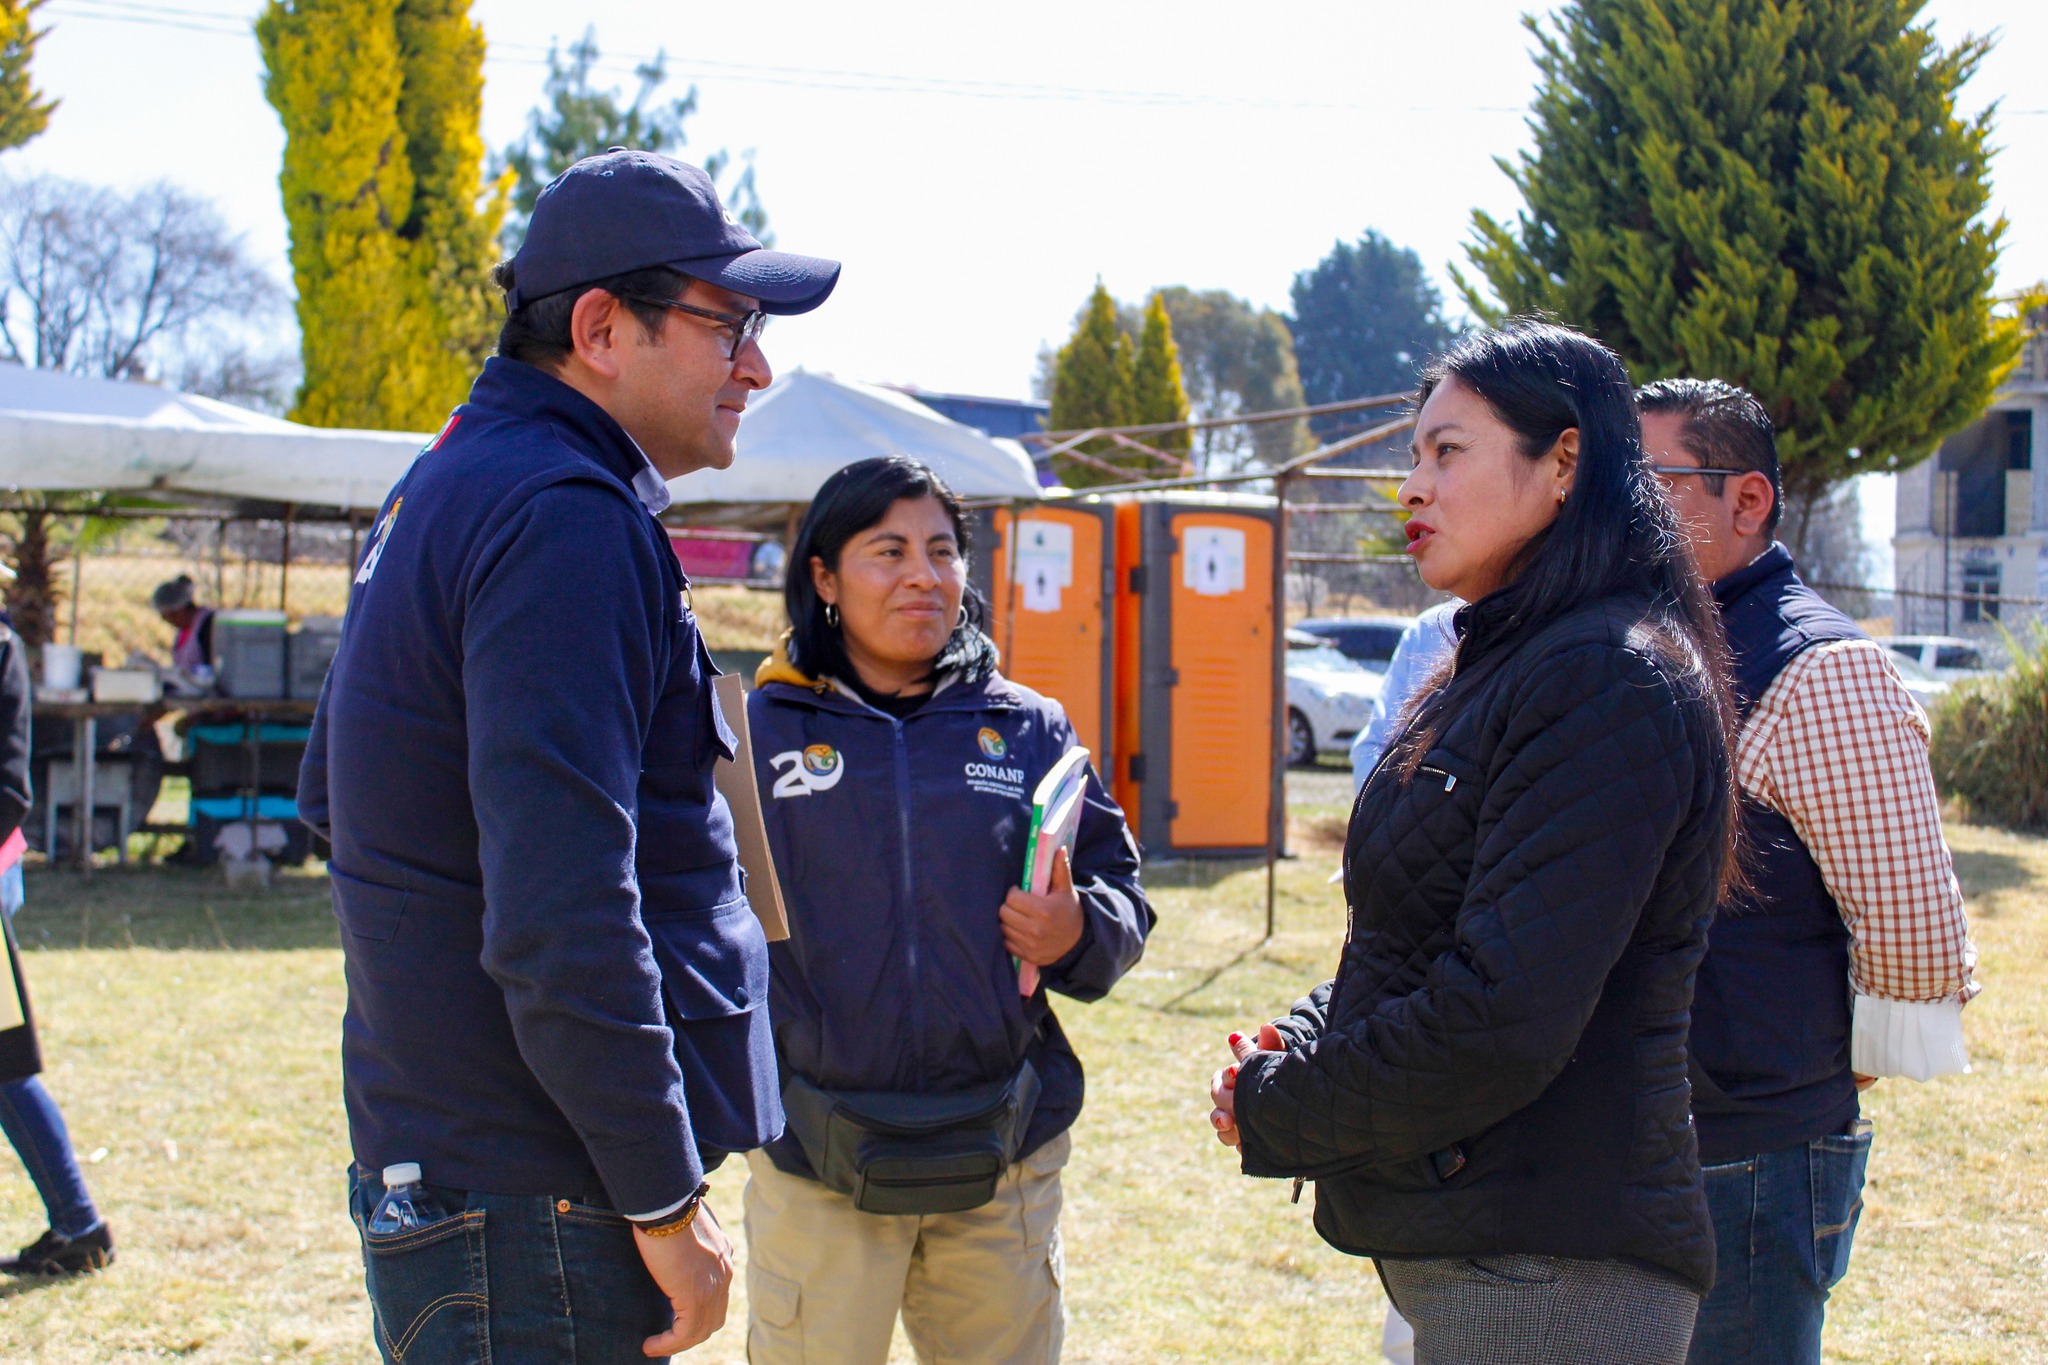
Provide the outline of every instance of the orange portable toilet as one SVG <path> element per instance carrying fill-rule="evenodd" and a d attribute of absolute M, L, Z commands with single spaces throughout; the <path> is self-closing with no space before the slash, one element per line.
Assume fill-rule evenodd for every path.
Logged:
<path fill-rule="evenodd" d="M 1116 774 L 1112 789 L 1150 857 L 1263 855 L 1276 841 L 1276 607 L 1273 591 L 1278 516 L 1272 499 L 1227 494 L 1139 495 L 1116 505 Z"/>
<path fill-rule="evenodd" d="M 977 532 L 985 551 L 986 577 L 976 574 L 977 584 L 991 603 L 990 633 L 1001 651 L 1004 675 L 1059 701 L 1106 783 L 1115 769 L 1111 724 L 1114 672 L 1112 620 L 1114 508 L 1096 498 L 1055 500 L 988 509 Z"/>

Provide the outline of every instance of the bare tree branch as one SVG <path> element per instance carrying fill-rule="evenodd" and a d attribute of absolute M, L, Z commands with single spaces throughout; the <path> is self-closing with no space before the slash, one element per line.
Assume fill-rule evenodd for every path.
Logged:
<path fill-rule="evenodd" d="M 162 182 L 128 195 L 47 175 L 0 182 L 0 340 L 11 359 L 33 366 L 110 377 L 148 380 L 221 348 L 218 334 L 279 313 L 284 291 L 247 256 L 241 237 L 232 234 L 209 202 Z M 29 344 L 20 341 L 19 323 L 24 323 Z"/>

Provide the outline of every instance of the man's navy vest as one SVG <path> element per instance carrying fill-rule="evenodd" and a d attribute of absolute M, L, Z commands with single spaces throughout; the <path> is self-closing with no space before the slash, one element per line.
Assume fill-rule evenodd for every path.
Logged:
<path fill-rule="evenodd" d="M 1723 905 L 1715 919 L 1696 985 L 1690 1041 L 1695 1116 L 1702 1164 L 1723 1164 L 1846 1131 L 1859 1113 L 1849 1059 L 1851 1014 L 1847 928 L 1814 860 L 1786 817 L 1747 798 L 1741 804 L 1751 892 Z M 1775 542 L 1761 557 L 1713 585 L 1732 655 L 1737 712 L 1744 721 L 1785 666 L 1802 651 L 1827 642 L 1866 638 L 1853 622 L 1800 581 L 1788 550 Z"/>

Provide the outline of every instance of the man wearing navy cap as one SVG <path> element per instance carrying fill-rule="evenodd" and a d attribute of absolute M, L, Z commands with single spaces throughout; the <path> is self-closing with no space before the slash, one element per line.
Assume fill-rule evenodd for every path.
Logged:
<path fill-rule="evenodd" d="M 832 292 L 838 263 L 765 250 L 725 212 L 704 172 L 656 154 L 617 149 L 576 163 L 541 194 L 520 251 L 493 274 L 508 305 L 496 357 L 382 507 L 354 580 L 345 635 L 321 698 L 300 782 L 301 814 L 334 844 L 330 872 L 347 965 L 343 1066 L 352 1145 L 351 1207 L 362 1236 L 378 1345 L 387 1361 L 622 1361 L 688 1350 L 724 1322 L 732 1248 L 704 1200 L 704 1174 L 731 1152 L 759 1147 L 783 1127 L 765 1000 L 767 949 L 738 872 L 730 813 L 712 785 L 712 764 L 733 749 L 679 566 L 659 523 L 670 479 L 729 463 L 746 401 L 773 378 L 758 341 L 766 315 L 808 312 Z"/>

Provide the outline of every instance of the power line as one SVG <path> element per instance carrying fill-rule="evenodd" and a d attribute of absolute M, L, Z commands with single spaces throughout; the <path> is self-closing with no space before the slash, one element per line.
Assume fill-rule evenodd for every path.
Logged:
<path fill-rule="evenodd" d="M 1134 90 L 994 80 L 976 80 L 848 69 L 788 67 L 697 58 L 675 58 L 656 53 L 615 53 L 594 63 L 594 69 L 628 76 L 660 57 L 680 76 L 856 93 L 891 93 L 1015 101 L 1111 103 L 1145 107 L 1212 107 L 1314 112 L 1361 112 L 1394 109 L 1418 113 L 1525 114 L 1526 106 L 1369 103 L 1354 101 L 1278 100 L 1269 97 L 1169 90 Z M 52 16 L 171 28 L 242 38 L 252 37 L 253 16 L 223 11 L 144 3 L 140 0 L 63 0 Z M 557 48 L 511 42 L 487 42 L 486 63 L 534 67 L 546 66 Z M 2001 110 L 2005 117 L 2048 116 L 2048 108 Z"/>
<path fill-rule="evenodd" d="M 1393 106 L 1350 102 L 1284 100 L 1209 92 L 1134 90 L 981 79 L 962 79 L 843 69 L 787 67 L 686 57 L 664 59 L 679 73 L 761 83 L 862 91 L 868 90 L 1004 100 L 1097 102 L 1180 107 L 1211 106 L 1317 111 L 1384 109 Z M 1402 108 L 1423 112 L 1457 111 L 1514 114 L 1526 112 L 1521 106 L 1427 106 L 1403 104 Z M 496 44 L 501 52 L 529 52 L 543 62 L 549 49 L 515 43 Z M 664 54 L 620 54 L 614 56 L 641 66 Z"/>
<path fill-rule="evenodd" d="M 1428 105 L 1388 102 L 1289 100 L 1214 92 L 1123 89 L 930 76 L 848 69 L 793 67 L 729 62 L 652 53 L 610 53 L 593 65 L 596 70 L 632 76 L 644 65 L 661 58 L 670 72 L 681 77 L 854 93 L 900 94 L 1007 101 L 1101 103 L 1163 108 L 1227 108 L 1314 112 L 1354 112 L 1400 110 L 1419 113 L 1523 114 L 1522 106 Z M 252 19 L 221 11 L 136 3 L 126 0 L 62 0 L 47 12 L 53 17 L 170 28 L 242 38 L 252 37 Z M 545 67 L 556 48 L 518 42 L 486 42 L 486 64 Z"/>
<path fill-rule="evenodd" d="M 68 0 L 63 6 L 46 11 L 51 17 L 83 19 L 177 29 L 225 36 L 247 38 L 253 37 L 252 20 L 210 11 L 166 10 L 155 12 L 141 12 L 123 7 L 111 0 Z"/>
<path fill-rule="evenodd" d="M 144 3 L 140 0 L 88 0 L 92 4 L 103 5 L 110 9 L 127 11 L 148 18 L 171 16 L 212 20 L 233 24 L 245 31 L 254 23 L 254 17 L 248 14 L 210 9 L 195 9 L 174 5 L 159 5 Z"/>
<path fill-rule="evenodd" d="M 789 67 L 641 53 L 612 53 L 593 64 L 593 70 L 628 76 L 661 57 L 676 76 L 849 93 L 901 94 L 1008 101 L 1097 103 L 1159 108 L 1219 108 L 1311 112 L 1374 112 L 1526 114 L 1526 106 L 1393 103 L 1275 99 L 1261 96 L 1166 90 L 1138 90 L 930 76 L 849 69 Z M 51 15 L 247 38 L 252 36 L 253 18 L 223 11 L 141 3 L 137 0 L 63 0 Z M 486 64 L 545 68 L 556 48 L 518 42 L 487 42 Z M 2045 108 L 2000 111 L 2006 118 L 2048 115 Z"/>

